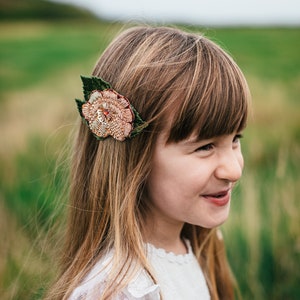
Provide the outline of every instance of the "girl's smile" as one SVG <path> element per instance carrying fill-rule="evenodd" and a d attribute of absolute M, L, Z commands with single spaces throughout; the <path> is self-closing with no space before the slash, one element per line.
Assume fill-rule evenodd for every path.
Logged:
<path fill-rule="evenodd" d="M 202 196 L 209 201 L 217 206 L 223 206 L 227 204 L 230 200 L 230 190 L 224 190 L 226 191 L 222 191 L 214 193 L 203 195 Z"/>
<path fill-rule="evenodd" d="M 148 197 L 151 204 L 151 209 L 147 219 L 156 224 L 163 218 L 168 223 L 176 223 L 182 225 L 188 223 L 208 228 L 213 228 L 223 223 L 228 217 L 230 206 L 231 192 L 235 182 L 242 176 L 243 160 L 240 144 L 240 135 L 236 133 L 227 135 L 219 136 L 206 140 L 189 139 L 175 143 L 166 144 L 166 138 L 163 134 L 159 137 L 154 151 L 153 164 L 147 186 Z"/>

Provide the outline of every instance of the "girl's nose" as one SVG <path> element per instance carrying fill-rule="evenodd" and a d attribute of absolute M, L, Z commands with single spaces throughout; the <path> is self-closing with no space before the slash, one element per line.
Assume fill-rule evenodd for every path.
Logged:
<path fill-rule="evenodd" d="M 239 151 L 232 149 L 226 152 L 219 157 L 219 162 L 217 167 L 215 171 L 215 174 L 218 179 L 226 180 L 231 182 L 235 182 L 239 180 L 242 174 L 243 167 L 244 163 L 242 153 Z"/>

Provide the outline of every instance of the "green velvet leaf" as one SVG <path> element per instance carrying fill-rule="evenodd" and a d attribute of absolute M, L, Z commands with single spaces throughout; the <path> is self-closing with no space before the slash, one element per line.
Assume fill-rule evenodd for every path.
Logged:
<path fill-rule="evenodd" d="M 77 99 L 75 99 L 77 106 L 79 112 L 81 117 L 84 118 L 83 114 L 82 113 L 82 105 L 87 102 Z"/>
<path fill-rule="evenodd" d="M 138 112 L 136 110 L 131 104 L 130 106 L 135 116 L 134 122 L 133 125 L 133 129 L 130 135 L 131 138 L 139 134 L 142 130 L 148 126 L 148 123 L 144 121 L 143 120 L 140 116 Z"/>
<path fill-rule="evenodd" d="M 102 91 L 111 88 L 111 85 L 107 82 L 97 77 L 91 77 L 81 76 L 81 78 L 83 85 L 83 90 L 85 101 L 87 102 L 89 99 L 91 92 L 95 90 L 99 90 Z"/>

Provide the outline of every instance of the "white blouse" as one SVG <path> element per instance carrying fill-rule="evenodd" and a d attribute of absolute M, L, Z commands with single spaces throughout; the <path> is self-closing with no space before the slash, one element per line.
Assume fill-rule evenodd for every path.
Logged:
<path fill-rule="evenodd" d="M 208 288 L 202 271 L 195 256 L 192 251 L 189 241 L 186 241 L 188 249 L 188 253 L 183 255 L 176 255 L 171 252 L 167 252 L 163 249 L 158 249 L 150 244 L 146 245 L 148 258 L 156 274 L 154 274 L 158 284 L 154 284 L 150 277 L 143 269 L 136 276 L 120 294 L 115 296 L 113 300 L 160 300 L 160 292 L 164 300 L 209 300 L 210 296 Z M 72 293 L 69 300 L 95 300 L 101 298 L 101 292 L 103 291 L 108 268 L 102 269 L 111 262 L 112 252 L 97 263 L 82 283 Z"/>

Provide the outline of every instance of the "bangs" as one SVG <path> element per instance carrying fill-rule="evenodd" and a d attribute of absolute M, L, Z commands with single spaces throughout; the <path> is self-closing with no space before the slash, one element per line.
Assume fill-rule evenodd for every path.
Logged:
<path fill-rule="evenodd" d="M 169 112 L 173 117 L 171 121 L 167 143 L 172 142 L 178 142 L 187 138 L 193 134 L 197 135 L 199 140 L 241 131 L 245 128 L 247 120 L 248 110 L 248 104 L 250 95 L 247 83 L 241 71 L 232 59 L 220 48 L 214 44 L 212 48 L 210 41 L 205 40 L 205 44 L 197 48 L 197 56 L 194 60 L 194 73 L 191 79 L 191 83 L 182 94 L 177 97 L 173 104 L 173 109 Z"/>

